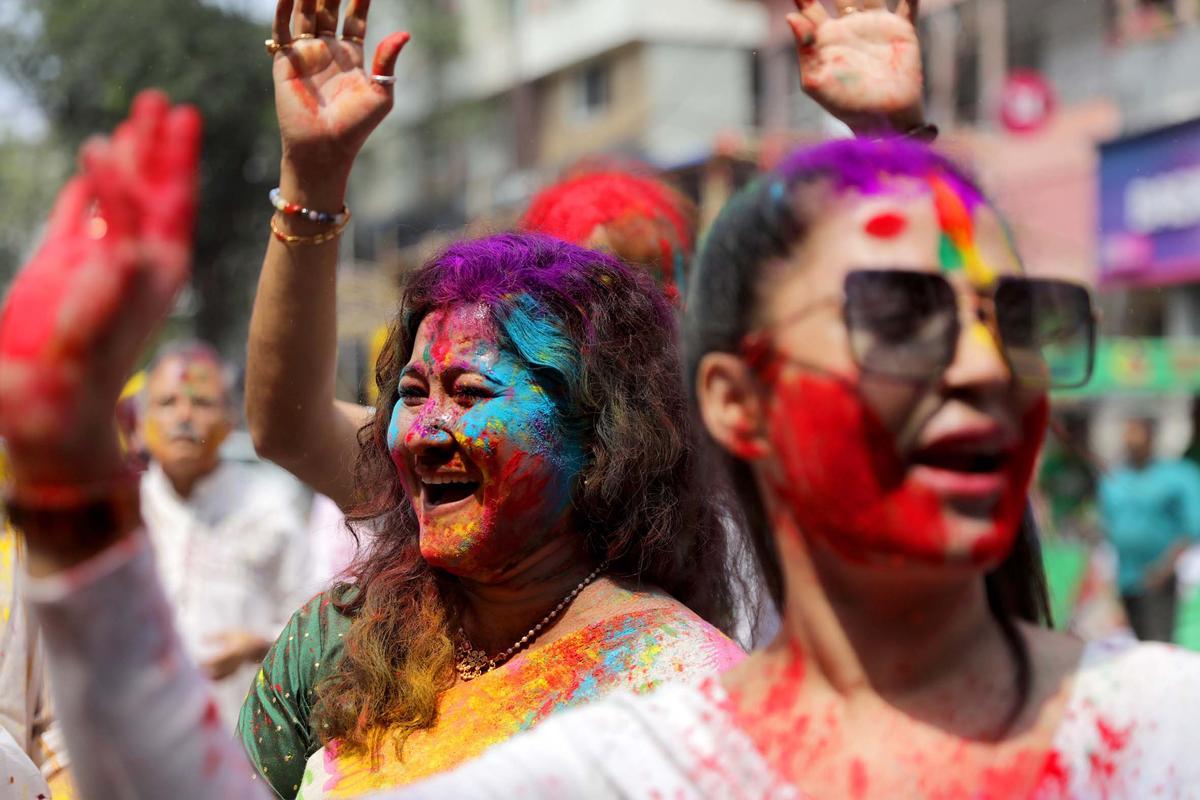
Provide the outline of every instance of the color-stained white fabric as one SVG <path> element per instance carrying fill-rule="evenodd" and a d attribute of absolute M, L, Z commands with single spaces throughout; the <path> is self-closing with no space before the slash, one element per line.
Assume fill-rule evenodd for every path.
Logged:
<path fill-rule="evenodd" d="M 492 749 L 475 762 L 421 784 L 401 796 L 407 800 L 454 797 L 469 800 L 517 797 L 538 800 L 566 797 L 615 798 L 794 798 L 801 794 L 775 777 L 756 749 L 727 714 L 728 697 L 717 681 L 696 686 L 668 686 L 646 697 L 619 696 L 547 721 L 541 728 Z M 1035 795 L 1038 800 L 1132 800 L 1200 797 L 1200 761 L 1195 738 L 1200 729 L 1200 656 L 1165 645 L 1135 643 L 1124 639 L 1088 644 L 1053 749 L 1054 770 L 1046 774 Z"/>
<path fill-rule="evenodd" d="M 271 643 L 290 617 L 317 589 L 310 575 L 308 531 L 294 486 L 242 464 L 225 461 L 212 473 L 199 480 L 187 500 L 180 497 L 159 465 L 152 464 L 141 480 L 142 514 L 154 549 L 165 592 L 175 612 L 178 631 L 191 657 L 200 663 L 217 652 L 216 635 L 233 630 L 251 631 Z M 248 663 L 214 686 L 224 726 L 232 732 L 249 686 L 257 673 L 258 665 Z"/>
<path fill-rule="evenodd" d="M 39 769 L 17 743 L 5 728 L 0 728 L 0 796 L 8 800 L 49 800 L 50 791 L 46 782 Z"/>
<path fill-rule="evenodd" d="M 15 531 L 0 520 L 0 729 L 6 733 L 9 741 L 40 769 L 44 778 L 48 781 L 66 767 L 66 756 L 60 732 L 54 722 L 48 687 L 45 679 L 43 647 L 36 627 L 32 622 L 21 593 L 24 552 L 23 543 Z M 0 774 L 0 797 L 4 797 L 3 790 L 6 776 Z"/>
<path fill-rule="evenodd" d="M 69 745 L 80 752 L 73 769 L 86 798 L 262 799 L 271 796 L 232 739 L 211 724 L 214 715 L 204 682 L 182 653 L 147 550 L 135 540 L 56 580 L 30 583 L 49 651 L 57 701 Z M 671 685 L 645 696 L 621 694 L 551 718 L 536 729 L 496 747 L 474 762 L 411 788 L 374 795 L 377 800 L 517 798 L 544 800 L 563 798 L 798 798 L 799 791 L 778 779 L 725 711 L 728 699 L 717 680 L 696 686 Z M 1056 770 L 1037 795 L 1038 800 L 1185 798 L 1200 796 L 1200 758 L 1196 757 L 1195 735 L 1200 717 L 1200 657 L 1165 645 L 1102 642 L 1088 645 L 1054 745 Z"/>

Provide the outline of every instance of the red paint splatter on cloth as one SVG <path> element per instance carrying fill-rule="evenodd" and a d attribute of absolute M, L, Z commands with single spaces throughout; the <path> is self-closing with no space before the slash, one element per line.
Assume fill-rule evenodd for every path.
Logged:
<path fill-rule="evenodd" d="M 1093 783 L 1107 794 L 1117 774 L 1120 757 L 1130 740 L 1133 729 L 1132 725 L 1123 730 L 1119 730 L 1106 720 L 1097 718 L 1096 728 L 1100 738 L 1100 747 L 1089 753 L 1088 759 L 1091 770 L 1091 778 Z"/>
<path fill-rule="evenodd" d="M 1042 792 L 1054 792 L 1056 797 L 1066 792 L 1070 784 L 1070 768 L 1065 762 L 1061 753 L 1053 749 L 1046 757 L 1042 770 L 1041 777 L 1038 783 L 1038 790 Z"/>

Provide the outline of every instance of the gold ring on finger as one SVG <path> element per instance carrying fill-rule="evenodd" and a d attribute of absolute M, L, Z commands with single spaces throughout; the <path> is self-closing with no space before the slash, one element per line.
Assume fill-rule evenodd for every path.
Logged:
<path fill-rule="evenodd" d="M 290 43 L 281 43 L 272 38 L 273 39 L 266 39 L 264 43 L 267 53 L 272 56 L 279 52 L 290 48 Z"/>
<path fill-rule="evenodd" d="M 848 16 L 852 14 L 859 13 L 860 9 L 855 6 L 850 6 L 843 8 L 841 12 L 842 16 Z"/>
<path fill-rule="evenodd" d="M 307 40 L 316 39 L 317 35 L 313 33 L 304 33 L 298 34 L 293 39 L 300 40 Z"/>
<path fill-rule="evenodd" d="M 350 42 L 356 44 L 362 45 L 364 42 L 364 38 L 360 36 L 348 35 L 343 35 L 339 37 L 341 41 Z"/>

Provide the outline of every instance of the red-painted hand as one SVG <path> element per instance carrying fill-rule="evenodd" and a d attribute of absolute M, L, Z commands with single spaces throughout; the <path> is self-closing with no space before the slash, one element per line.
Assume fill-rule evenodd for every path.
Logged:
<path fill-rule="evenodd" d="M 6 440 L 16 481 L 60 483 L 93 479 L 115 452 L 113 420 L 117 397 L 149 335 L 169 310 L 189 271 L 201 122 L 194 108 L 172 106 L 160 92 L 144 92 L 135 100 L 130 118 L 107 139 L 93 138 L 81 149 L 81 170 L 59 195 L 42 245 L 15 280 L 0 312 L 0 435 Z"/>
<path fill-rule="evenodd" d="M 915 24 L 917 9 L 915 0 L 903 0 L 895 13 L 889 12 L 882 0 L 838 0 L 842 16 L 831 17 L 819 0 L 794 0 L 798 11 L 787 16 L 797 43 L 803 85 L 805 92 L 832 114 L 860 133 L 879 132 L 900 126 L 906 129 L 922 122 L 923 73 Z"/>
<path fill-rule="evenodd" d="M 378 46 L 370 74 L 365 70 L 362 40 L 366 33 L 370 0 L 350 0 L 340 39 L 337 35 L 339 0 L 278 0 L 273 31 L 273 40 L 284 47 L 275 54 L 273 69 L 277 109 L 285 160 L 304 174 L 348 174 L 353 161 L 367 138 L 392 108 L 394 89 L 371 80 L 373 75 L 393 76 L 398 55 L 410 37 L 407 33 L 392 33 Z"/>

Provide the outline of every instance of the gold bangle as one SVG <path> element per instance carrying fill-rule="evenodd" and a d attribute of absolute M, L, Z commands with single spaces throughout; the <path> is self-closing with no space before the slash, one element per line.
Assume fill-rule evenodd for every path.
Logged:
<path fill-rule="evenodd" d="M 323 233 L 310 236 L 304 236 L 289 234 L 280 229 L 273 216 L 270 221 L 270 229 L 277 240 L 287 245 L 301 245 L 312 246 L 324 244 L 334 240 L 342 234 L 350 221 L 350 214 L 347 210 L 345 219 L 331 230 Z"/>

